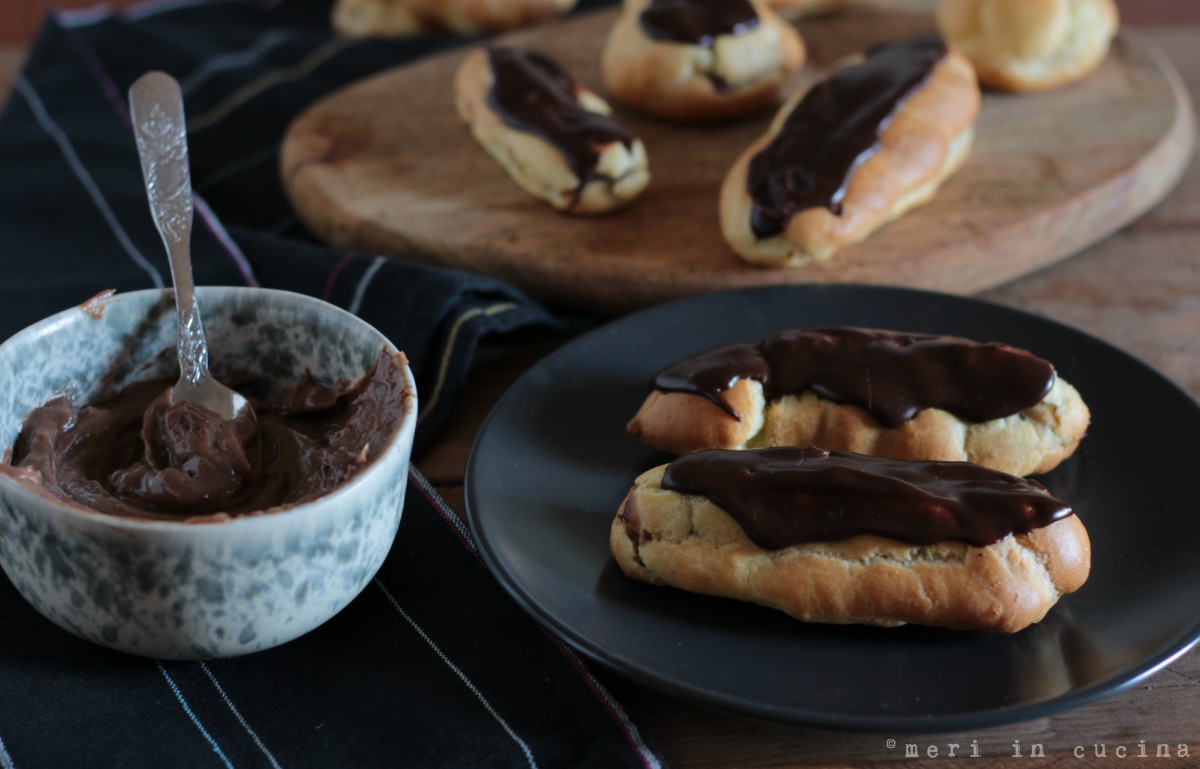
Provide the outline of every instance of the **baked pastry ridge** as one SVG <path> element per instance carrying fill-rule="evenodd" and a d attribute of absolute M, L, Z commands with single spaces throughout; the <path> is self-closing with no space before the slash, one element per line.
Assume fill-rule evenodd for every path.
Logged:
<path fill-rule="evenodd" d="M 569 213 L 602 213 L 630 203 L 649 183 L 648 163 L 643 142 L 613 118 L 606 102 L 573 79 L 558 63 L 544 54 L 502 47 L 473 50 L 458 68 L 455 85 L 458 112 L 479 144 L 493 157 L 517 184 L 531 194 Z"/>
<path fill-rule="evenodd" d="M 1041 620 L 1060 597 L 1081 587 L 1090 572 L 1090 543 L 1081 521 L 1037 484 L 965 463 L 903 463 L 802 447 L 743 452 L 710 451 L 681 458 L 639 475 L 610 527 L 610 549 L 626 575 L 645 582 L 763 604 L 805 621 L 894 625 L 910 623 L 1011 633 Z M 691 464 L 682 481 L 671 478 L 680 466 Z"/>
<path fill-rule="evenodd" d="M 1008 345 L 982 344 L 961 338 L 849 328 L 786 330 L 759 342 L 724 345 L 675 362 L 654 375 L 648 396 L 626 429 L 651 446 L 683 454 L 709 448 L 751 448 L 812 443 L 826 448 L 903 459 L 968 461 L 1018 476 L 1046 472 L 1074 453 L 1090 422 L 1090 413 L 1076 389 L 1057 375 L 1050 363 Z"/>
<path fill-rule="evenodd" d="M 884 224 L 932 198 L 942 181 L 961 166 L 969 152 L 980 103 L 979 88 L 971 65 L 936 36 L 926 35 L 913 40 L 884 44 L 870 49 L 864 58 L 840 66 L 806 92 L 796 95 L 783 106 L 768 130 L 743 152 L 728 171 L 720 192 L 719 215 L 723 236 L 733 251 L 749 262 L 766 266 L 792 266 L 829 258 L 838 248 L 862 240 Z"/>
<path fill-rule="evenodd" d="M 1062 86 L 1085 77 L 1101 63 L 1119 26 L 1118 10 L 1114 0 L 940 0 L 937 11 L 937 25 L 950 44 L 972 62 L 981 83 L 992 87 L 1014 91 L 1040 91 Z"/>
<path fill-rule="evenodd" d="M 796 30 L 773 13 L 763 0 L 625 0 L 622 12 L 611 29 L 602 54 L 602 72 L 606 90 L 615 99 L 656 117 L 687 122 L 717 120 L 746 115 L 773 107 L 779 102 L 791 76 L 804 65 L 804 45 Z"/>

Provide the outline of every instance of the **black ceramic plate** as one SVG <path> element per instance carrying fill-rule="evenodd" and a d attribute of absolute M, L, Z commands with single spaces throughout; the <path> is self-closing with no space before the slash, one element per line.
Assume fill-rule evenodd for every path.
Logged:
<path fill-rule="evenodd" d="M 946 731 L 1039 717 L 1087 702 L 1130 685 L 1181 655 L 1200 637 L 1200 515 L 1196 515 L 1196 474 L 1200 464 L 1200 408 L 1190 396 L 1137 359 L 1079 331 L 1018 311 L 965 298 L 901 289 L 848 286 L 797 286 L 709 295 L 627 316 L 572 342 L 528 371 L 497 404 L 474 444 L 466 475 L 466 513 L 488 567 L 528 612 L 584 654 L 638 681 L 686 699 L 739 713 L 814 726 L 867 730 Z M 1021 346 L 1053 362 L 1061 376 L 1078 388 L 1093 412 L 1092 428 L 1076 456 L 1042 479 L 1054 494 L 1074 504 L 1094 543 L 1092 576 L 1081 590 L 1061 601 L 1042 622 L 1011 637 L 908 626 L 892 629 L 800 623 L 770 609 L 633 582 L 616 568 L 606 545 L 610 522 L 637 473 L 670 459 L 627 436 L 623 427 L 645 397 L 648 379 L 660 366 L 718 343 L 758 339 L 780 329 L 822 325 L 854 325 L 954 335 Z"/>

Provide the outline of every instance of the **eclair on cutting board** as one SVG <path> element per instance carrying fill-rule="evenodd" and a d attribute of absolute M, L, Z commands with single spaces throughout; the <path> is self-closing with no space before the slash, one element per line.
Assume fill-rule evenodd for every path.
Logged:
<path fill-rule="evenodd" d="M 983 344 L 961 338 L 846 327 L 787 330 L 758 342 L 723 345 L 671 364 L 654 375 L 647 398 L 629 423 L 628 432 L 654 447 L 682 454 L 709 448 L 731 449 L 813 444 L 826 448 L 901 459 L 968 461 L 1017 476 L 1047 472 L 1072 454 L 1086 432 L 1091 414 L 1076 389 L 1057 375 L 1050 362 L 1004 344 Z"/>
<path fill-rule="evenodd" d="M 862 240 L 883 225 L 933 197 L 942 182 L 964 163 L 971 145 L 980 104 L 979 86 L 970 63 L 934 35 L 876 46 L 863 57 L 835 68 L 826 78 L 789 100 L 780 110 L 768 130 L 739 156 L 728 172 L 720 190 L 719 216 L 723 237 L 734 252 L 747 261 L 764 266 L 794 266 L 828 258 L 839 248 Z"/>
<path fill-rule="evenodd" d="M 506 47 L 479 48 L 468 54 L 457 71 L 455 85 L 457 111 L 477 141 L 523 190 L 564 212 L 584 214 L 604 213 L 627 205 L 643 191 L 650 179 L 645 147 L 639 138 L 611 116 L 608 103 L 574 79 L 557 61 L 541 53 Z"/>
<path fill-rule="evenodd" d="M 789 78 L 804 65 L 804 46 L 794 27 L 780 19 L 762 0 L 625 0 L 622 11 L 611 30 L 602 53 L 602 73 L 607 92 L 615 99 L 648 114 L 681 122 L 699 122 L 743 116 L 777 106 Z"/>
<path fill-rule="evenodd" d="M 686 456 L 639 475 L 610 527 L 610 549 L 624 574 L 640 581 L 762 604 L 806 621 L 892 626 L 908 623 L 1012 634 L 1042 619 L 1059 598 L 1080 588 L 1090 572 L 1090 543 L 1086 531 L 1069 506 L 1050 496 L 1040 484 L 964 463 L 900 462 L 801 446 L 741 452 L 715 450 Z"/>

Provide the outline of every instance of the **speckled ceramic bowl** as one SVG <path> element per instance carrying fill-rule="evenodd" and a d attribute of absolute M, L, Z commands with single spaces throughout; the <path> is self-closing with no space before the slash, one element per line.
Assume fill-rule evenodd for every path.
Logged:
<path fill-rule="evenodd" d="M 46 617 L 76 635 L 114 649 L 155 658 L 190 659 L 239 655 L 272 647 L 295 638 L 325 622 L 359 594 L 380 567 L 395 537 L 401 514 L 416 419 L 415 388 L 399 430 L 378 459 L 343 486 L 316 500 L 283 511 L 206 524 L 137 520 L 99 513 L 57 501 L 0 473 L 0 565 L 23 596 Z M 171 292 L 154 290 L 118 295 L 60 313 L 13 336 L 0 347 L 0 448 L 12 447 L 25 414 L 57 392 L 67 391 L 79 402 L 91 402 L 138 379 L 178 373 L 174 363 L 175 317 Z M 298 381 L 307 368 L 322 381 L 357 380 L 372 367 L 381 349 L 396 350 L 382 334 L 348 313 L 316 299 L 286 292 L 238 288 L 199 288 L 198 293 L 211 348 L 213 371 L 241 370 L 262 374 L 281 389 Z"/>

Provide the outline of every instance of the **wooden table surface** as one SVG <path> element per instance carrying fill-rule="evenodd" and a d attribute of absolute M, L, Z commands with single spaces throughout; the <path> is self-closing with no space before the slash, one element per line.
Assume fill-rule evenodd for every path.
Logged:
<path fill-rule="evenodd" d="M 870 766 L 897 762 L 920 767 L 966 765 L 979 768 L 1012 763 L 1016 752 L 1028 758 L 1032 744 L 1041 744 L 1045 757 L 1040 764 L 1088 765 L 1103 747 L 1107 762 L 1139 757 L 1143 745 L 1152 758 L 1158 745 L 1166 745 L 1175 761 L 1149 760 L 1147 766 L 1200 765 L 1200 649 L 1195 649 L 1149 679 L 1124 692 L 1084 708 L 1030 722 L 954 734 L 845 734 L 753 721 L 700 708 L 599 670 L 605 683 L 627 709 L 647 739 L 673 769 L 732 767 Z M 1200 164 L 1194 156 L 1181 183 L 1168 199 L 1132 225 L 1059 265 L 988 292 L 980 296 L 1074 325 L 1133 353 L 1200 398 Z M 455 510 L 463 511 L 462 482 L 467 452 L 486 413 L 515 378 L 566 339 L 516 345 L 490 345 L 481 350 L 451 427 L 419 465 Z M 1163 50 L 1179 69 L 1195 104 L 1200 96 L 1200 0 L 1124 0 L 1122 10 L 1126 28 Z M 0 2 L 0 104 L 22 57 L 38 14 L 29 10 L 56 4 L 39 1 L 24 3 Z M 61 5 L 79 6 L 80 0 L 65 0 Z M 1184 749 L 1192 758 L 1178 759 Z"/>

